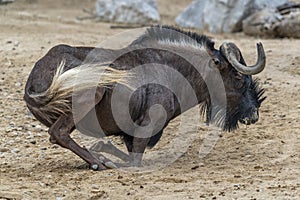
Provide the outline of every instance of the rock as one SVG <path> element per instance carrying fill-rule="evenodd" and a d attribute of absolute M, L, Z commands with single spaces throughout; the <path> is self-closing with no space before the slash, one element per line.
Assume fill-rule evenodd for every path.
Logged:
<path fill-rule="evenodd" d="M 9 133 L 14 130 L 12 127 L 7 127 L 5 131 L 7 133 Z"/>
<path fill-rule="evenodd" d="M 1 153 L 10 151 L 9 148 L 5 147 L 1 148 L 0 147 L 0 151 Z"/>
<path fill-rule="evenodd" d="M 17 87 L 21 87 L 22 85 L 22 83 L 18 82 L 16 82 L 15 85 Z"/>
<path fill-rule="evenodd" d="M 227 32 L 227 33 L 231 32 L 235 32 L 242 31 L 242 24 L 243 20 L 252 14 L 266 7 L 271 8 L 275 8 L 280 5 L 282 5 L 288 1 L 286 0 L 246 0 L 242 1 L 238 0 L 212 0 L 207 3 L 203 12 L 204 18 L 204 26 L 207 27 L 210 32 L 218 33 Z"/>
<path fill-rule="evenodd" d="M 193 170 L 200 168 L 199 167 L 199 165 L 196 165 L 191 168 Z"/>
<path fill-rule="evenodd" d="M 276 37 L 289 37 L 300 38 L 300 5 L 298 10 L 291 9 L 287 14 L 281 14 L 280 11 L 273 9 L 264 9 L 250 16 L 243 21 L 243 27 L 244 33 L 249 35 L 256 36 L 262 36 L 271 38 Z"/>
<path fill-rule="evenodd" d="M 15 153 L 19 153 L 20 151 L 20 149 L 16 148 L 11 150 L 13 151 L 11 152 Z"/>
<path fill-rule="evenodd" d="M 291 13 L 283 18 L 283 19 L 279 24 L 277 30 L 277 36 L 280 37 L 289 37 L 300 38 L 300 12 L 293 12 Z"/>
<path fill-rule="evenodd" d="M 262 9 L 266 7 L 271 8 L 276 8 L 277 6 L 285 4 L 289 0 L 243 0 L 245 1 L 237 0 L 195 0 L 178 18 L 177 16 L 176 21 L 180 26 L 184 20 L 188 22 L 181 26 L 186 26 L 194 28 L 206 29 L 213 33 L 232 32 L 237 32 L 242 30 L 242 24 L 243 20 L 249 16 L 257 11 Z"/>
<path fill-rule="evenodd" d="M 187 28 L 194 28 L 203 29 L 203 11 L 205 6 L 207 2 L 207 0 L 195 0 L 175 19 L 176 22 L 179 26 Z"/>
<path fill-rule="evenodd" d="M 281 19 L 282 18 L 280 14 L 276 13 L 275 9 L 264 9 L 260 11 L 255 13 L 243 21 L 243 32 L 248 35 L 257 36 L 275 37 L 274 27 L 278 25 L 277 24 Z"/>
<path fill-rule="evenodd" d="M 99 20 L 103 21 L 112 22 L 132 24 L 147 24 L 160 21 L 160 16 L 157 9 L 157 5 L 156 0 L 97 0 L 96 5 L 96 13 L 99 19 Z"/>
<path fill-rule="evenodd" d="M 19 41 L 15 41 L 14 44 L 15 47 L 18 47 L 20 43 Z"/>
<path fill-rule="evenodd" d="M 35 145 L 37 143 L 36 140 L 31 140 L 30 143 Z"/>
<path fill-rule="evenodd" d="M 36 125 L 35 128 L 37 131 L 41 131 L 42 130 L 42 126 L 40 125 Z"/>

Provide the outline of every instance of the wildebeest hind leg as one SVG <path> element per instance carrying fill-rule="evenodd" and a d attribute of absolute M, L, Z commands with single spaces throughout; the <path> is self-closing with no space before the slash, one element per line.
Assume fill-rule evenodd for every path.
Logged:
<path fill-rule="evenodd" d="M 107 169 L 101 161 L 97 159 L 85 148 L 79 146 L 70 136 L 71 131 L 73 130 L 75 125 L 73 119 L 74 118 L 70 115 L 61 115 L 57 120 L 49 129 L 49 133 L 51 136 L 50 138 L 55 140 L 55 143 L 59 145 L 72 151 L 73 152 L 88 163 L 93 170 L 100 170 Z"/>
<path fill-rule="evenodd" d="M 127 162 L 131 159 L 129 159 L 129 155 L 119 149 L 115 146 L 109 141 L 106 143 L 102 142 L 104 141 L 100 141 L 95 144 L 89 149 L 90 151 L 99 153 L 100 152 L 104 152 L 112 155 L 117 157 L 126 162 Z"/>

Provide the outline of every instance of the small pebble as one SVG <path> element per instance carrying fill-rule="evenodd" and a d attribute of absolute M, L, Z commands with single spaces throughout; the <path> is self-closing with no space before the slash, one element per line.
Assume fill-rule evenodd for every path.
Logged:
<path fill-rule="evenodd" d="M 18 82 L 14 84 L 16 85 L 14 86 L 18 87 L 22 86 L 22 83 Z"/>
<path fill-rule="evenodd" d="M 199 167 L 199 165 L 196 165 L 191 168 L 193 170 L 200 168 Z"/>
<path fill-rule="evenodd" d="M 29 142 L 32 144 L 36 144 L 37 143 L 36 140 L 33 140 Z"/>
<path fill-rule="evenodd" d="M 258 189 L 255 191 L 259 192 L 263 192 L 263 189 Z"/>
<path fill-rule="evenodd" d="M 4 148 L 0 148 L 0 152 L 8 152 L 9 150 L 9 148 L 3 147 Z"/>
<path fill-rule="evenodd" d="M 100 186 L 95 185 L 92 185 L 91 188 L 97 190 L 101 189 L 98 187 Z"/>
<path fill-rule="evenodd" d="M 0 171 L 1 173 L 5 173 L 6 171 L 6 169 L 5 168 L 1 168 Z"/>
<path fill-rule="evenodd" d="M 204 167 L 206 165 L 203 163 L 199 163 L 199 165 L 198 163 L 199 167 Z"/>
<path fill-rule="evenodd" d="M 15 41 L 14 44 L 15 47 L 19 46 L 20 42 L 19 41 Z"/>
<path fill-rule="evenodd" d="M 98 167 L 100 167 L 96 164 L 94 164 L 90 167 L 94 170 L 98 170 Z"/>
<path fill-rule="evenodd" d="M 14 153 L 19 153 L 20 151 L 20 149 L 16 148 L 11 151 Z"/>
<path fill-rule="evenodd" d="M 12 131 L 12 128 L 6 128 L 5 132 L 6 130 L 6 133 L 8 133 Z"/>
<path fill-rule="evenodd" d="M 116 178 L 121 179 L 124 177 L 120 175 Z"/>
<path fill-rule="evenodd" d="M 41 128 L 41 125 L 36 125 L 35 128 L 39 130 L 41 130 L 42 126 Z"/>

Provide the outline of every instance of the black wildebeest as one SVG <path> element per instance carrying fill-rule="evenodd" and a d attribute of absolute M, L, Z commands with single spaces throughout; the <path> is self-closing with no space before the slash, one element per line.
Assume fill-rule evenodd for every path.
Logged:
<path fill-rule="evenodd" d="M 106 169 L 105 164 L 94 156 L 85 148 L 81 147 L 69 136 L 75 128 L 86 134 L 95 136 L 104 134 L 104 136 L 117 135 L 123 138 L 129 153 L 130 160 L 133 165 L 140 165 L 145 148 L 154 146 L 158 141 L 170 120 L 196 105 L 200 105 L 208 123 L 213 122 L 225 130 L 230 131 L 238 128 L 238 122 L 246 124 L 254 124 L 258 119 L 258 110 L 264 98 L 263 96 L 264 90 L 258 87 L 257 81 L 252 79 L 252 75 L 259 73 L 264 69 L 266 62 L 264 50 L 261 43 L 257 44 L 258 57 L 256 65 L 247 66 L 239 49 L 235 44 L 226 42 L 221 45 L 219 50 L 214 48 L 214 43 L 208 37 L 166 26 L 154 26 L 146 30 L 146 32 L 128 46 L 117 50 L 89 47 L 73 47 L 65 45 L 59 45 L 54 47 L 42 58 L 35 65 L 27 81 L 24 98 L 29 109 L 37 119 L 49 128 L 50 141 L 70 150 L 82 158 L 94 169 Z M 177 80 L 176 71 L 188 82 L 197 101 L 189 100 L 193 97 Z M 151 108 L 158 104 L 164 108 L 164 112 L 157 108 L 151 115 Z M 140 84 L 150 73 L 151 81 Z M 113 101 L 113 93 L 118 88 L 118 98 Z M 128 108 L 129 116 L 122 111 Z M 140 66 L 146 66 L 135 72 Z M 162 79 L 167 80 L 162 83 Z"/>

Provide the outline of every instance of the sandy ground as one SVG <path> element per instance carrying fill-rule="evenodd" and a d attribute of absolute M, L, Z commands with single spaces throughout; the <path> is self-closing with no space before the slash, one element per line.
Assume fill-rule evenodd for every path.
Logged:
<path fill-rule="evenodd" d="M 75 45 L 95 46 L 106 40 L 109 36 L 124 32 L 124 29 L 111 29 L 110 24 L 96 23 L 92 20 L 77 21 L 76 16 L 87 16 L 82 11 L 82 7 L 93 8 L 94 1 L 67 0 L 63 1 L 21 0 L 12 4 L 0 7 L 0 114 L 0 199 L 163 199 L 300 199 L 300 193 L 300 93 L 300 40 L 290 39 L 262 39 L 244 36 L 243 34 L 225 35 L 211 35 L 219 46 L 224 40 L 234 41 L 241 49 L 248 63 L 252 64 L 256 58 L 255 42 L 263 41 L 268 60 L 266 69 L 256 77 L 260 79 L 268 97 L 262 106 L 260 113 L 261 117 L 260 121 L 254 125 L 246 127 L 242 125 L 236 132 L 222 133 L 213 149 L 205 156 L 199 158 L 199 150 L 208 136 L 206 126 L 199 128 L 195 138 L 188 144 L 187 149 L 176 161 L 161 169 L 138 173 L 122 169 L 96 172 L 81 166 L 85 163 L 72 153 L 49 143 L 47 129 L 31 116 L 22 100 L 24 85 L 34 63 L 53 46 L 60 43 Z M 167 0 L 159 0 L 159 7 L 162 14 L 162 23 L 173 24 L 173 19 L 191 1 Z M 179 123 L 177 119 L 170 125 L 155 150 L 162 148 L 174 137 L 173 133 Z M 92 140 L 74 132 L 74 139 L 85 142 Z M 110 138 L 115 144 L 124 148 L 118 139 Z M 190 135 L 188 128 L 183 134 Z M 149 150 L 146 154 L 154 150 Z"/>

